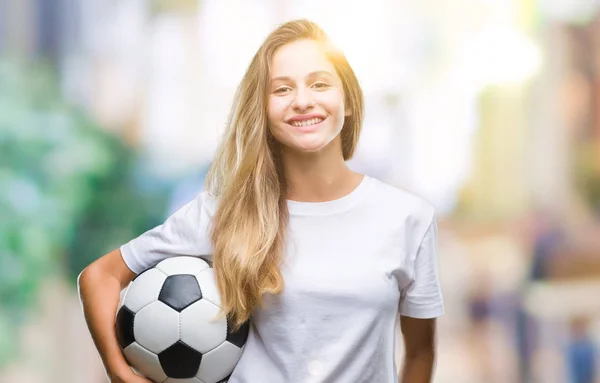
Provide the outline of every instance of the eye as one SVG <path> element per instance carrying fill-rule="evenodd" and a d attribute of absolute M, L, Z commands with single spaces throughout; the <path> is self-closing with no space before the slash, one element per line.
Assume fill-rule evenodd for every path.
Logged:
<path fill-rule="evenodd" d="M 292 90 L 290 89 L 292 88 L 285 86 L 281 87 L 280 87 L 276 89 L 275 89 L 273 93 L 278 94 L 282 94 L 287 93 Z"/>
<path fill-rule="evenodd" d="M 328 83 L 324 82 L 317 82 L 313 84 L 312 87 L 319 89 L 323 89 L 329 87 L 330 85 Z"/>

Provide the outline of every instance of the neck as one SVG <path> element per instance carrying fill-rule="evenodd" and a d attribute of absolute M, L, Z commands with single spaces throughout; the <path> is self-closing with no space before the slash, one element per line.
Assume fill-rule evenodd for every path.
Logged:
<path fill-rule="evenodd" d="M 337 199 L 349 193 L 359 185 L 362 179 L 362 175 L 354 172 L 349 168 L 343 158 L 340 146 L 332 142 L 331 149 L 325 148 L 321 151 L 313 153 L 307 153 L 284 151 L 282 159 L 287 186 L 287 199 L 302 202 L 322 202 Z"/>

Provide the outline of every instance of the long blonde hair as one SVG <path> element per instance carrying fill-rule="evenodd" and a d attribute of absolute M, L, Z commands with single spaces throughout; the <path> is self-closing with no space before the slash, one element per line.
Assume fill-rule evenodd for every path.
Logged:
<path fill-rule="evenodd" d="M 226 315 L 235 330 L 249 319 L 253 309 L 262 302 L 262 295 L 266 293 L 279 294 L 283 288 L 283 279 L 280 270 L 289 215 L 287 204 L 287 190 L 280 159 L 281 147 L 268 130 L 267 103 L 271 59 L 277 49 L 284 45 L 300 39 L 309 39 L 324 43 L 325 53 L 334 66 L 342 82 L 345 99 L 345 107 L 351 111 L 351 115 L 346 117 L 341 132 L 342 152 L 345 160 L 351 159 L 354 154 L 362 127 L 363 113 L 363 94 L 355 74 L 342 53 L 332 47 L 324 31 L 315 23 L 305 20 L 294 20 L 281 25 L 270 34 L 257 51 L 237 89 L 227 126 L 206 179 L 206 190 L 219 200 L 218 207 L 212 219 L 210 237 L 213 247 L 213 265 L 221 298 L 221 315 Z"/>

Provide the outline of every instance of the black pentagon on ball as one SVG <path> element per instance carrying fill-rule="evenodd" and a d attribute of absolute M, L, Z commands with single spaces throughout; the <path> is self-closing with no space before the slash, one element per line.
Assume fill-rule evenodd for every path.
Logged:
<path fill-rule="evenodd" d="M 198 372 L 202 358 L 202 354 L 180 341 L 178 341 L 167 349 L 161 352 L 158 356 L 161 365 L 166 375 L 171 378 L 184 379 L 194 377 Z"/>
<path fill-rule="evenodd" d="M 249 326 L 250 322 L 246 321 L 237 331 L 232 331 L 230 325 L 229 320 L 227 323 L 227 335 L 226 340 L 231 343 L 241 348 L 246 342 L 248 336 L 249 330 Z"/>
<path fill-rule="evenodd" d="M 197 280 L 195 276 L 187 274 L 180 274 L 167 277 L 161 289 L 158 299 L 175 310 L 179 312 L 198 300 L 202 299 L 202 294 Z"/>
<path fill-rule="evenodd" d="M 123 305 L 119 310 L 117 315 L 116 322 L 116 336 L 119 344 L 122 349 L 124 349 L 135 341 L 134 334 L 134 320 L 135 314 L 130 309 Z"/>
<path fill-rule="evenodd" d="M 218 383 L 227 383 L 229 379 L 232 376 L 230 375 L 217 382 Z"/>

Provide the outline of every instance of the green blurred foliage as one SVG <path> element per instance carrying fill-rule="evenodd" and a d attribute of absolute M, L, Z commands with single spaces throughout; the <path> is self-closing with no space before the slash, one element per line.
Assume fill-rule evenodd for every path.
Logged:
<path fill-rule="evenodd" d="M 160 222 L 165 212 L 169 187 L 166 183 L 155 180 L 141 167 L 138 154 L 115 137 L 100 128 L 79 109 L 67 104 L 61 96 L 57 79 L 51 67 L 40 64 L 0 58 L 0 304 L 0 367 L 18 352 L 18 326 L 25 321 L 44 278 L 50 275 L 66 275 L 74 286 L 78 273 L 95 259 Z"/>

